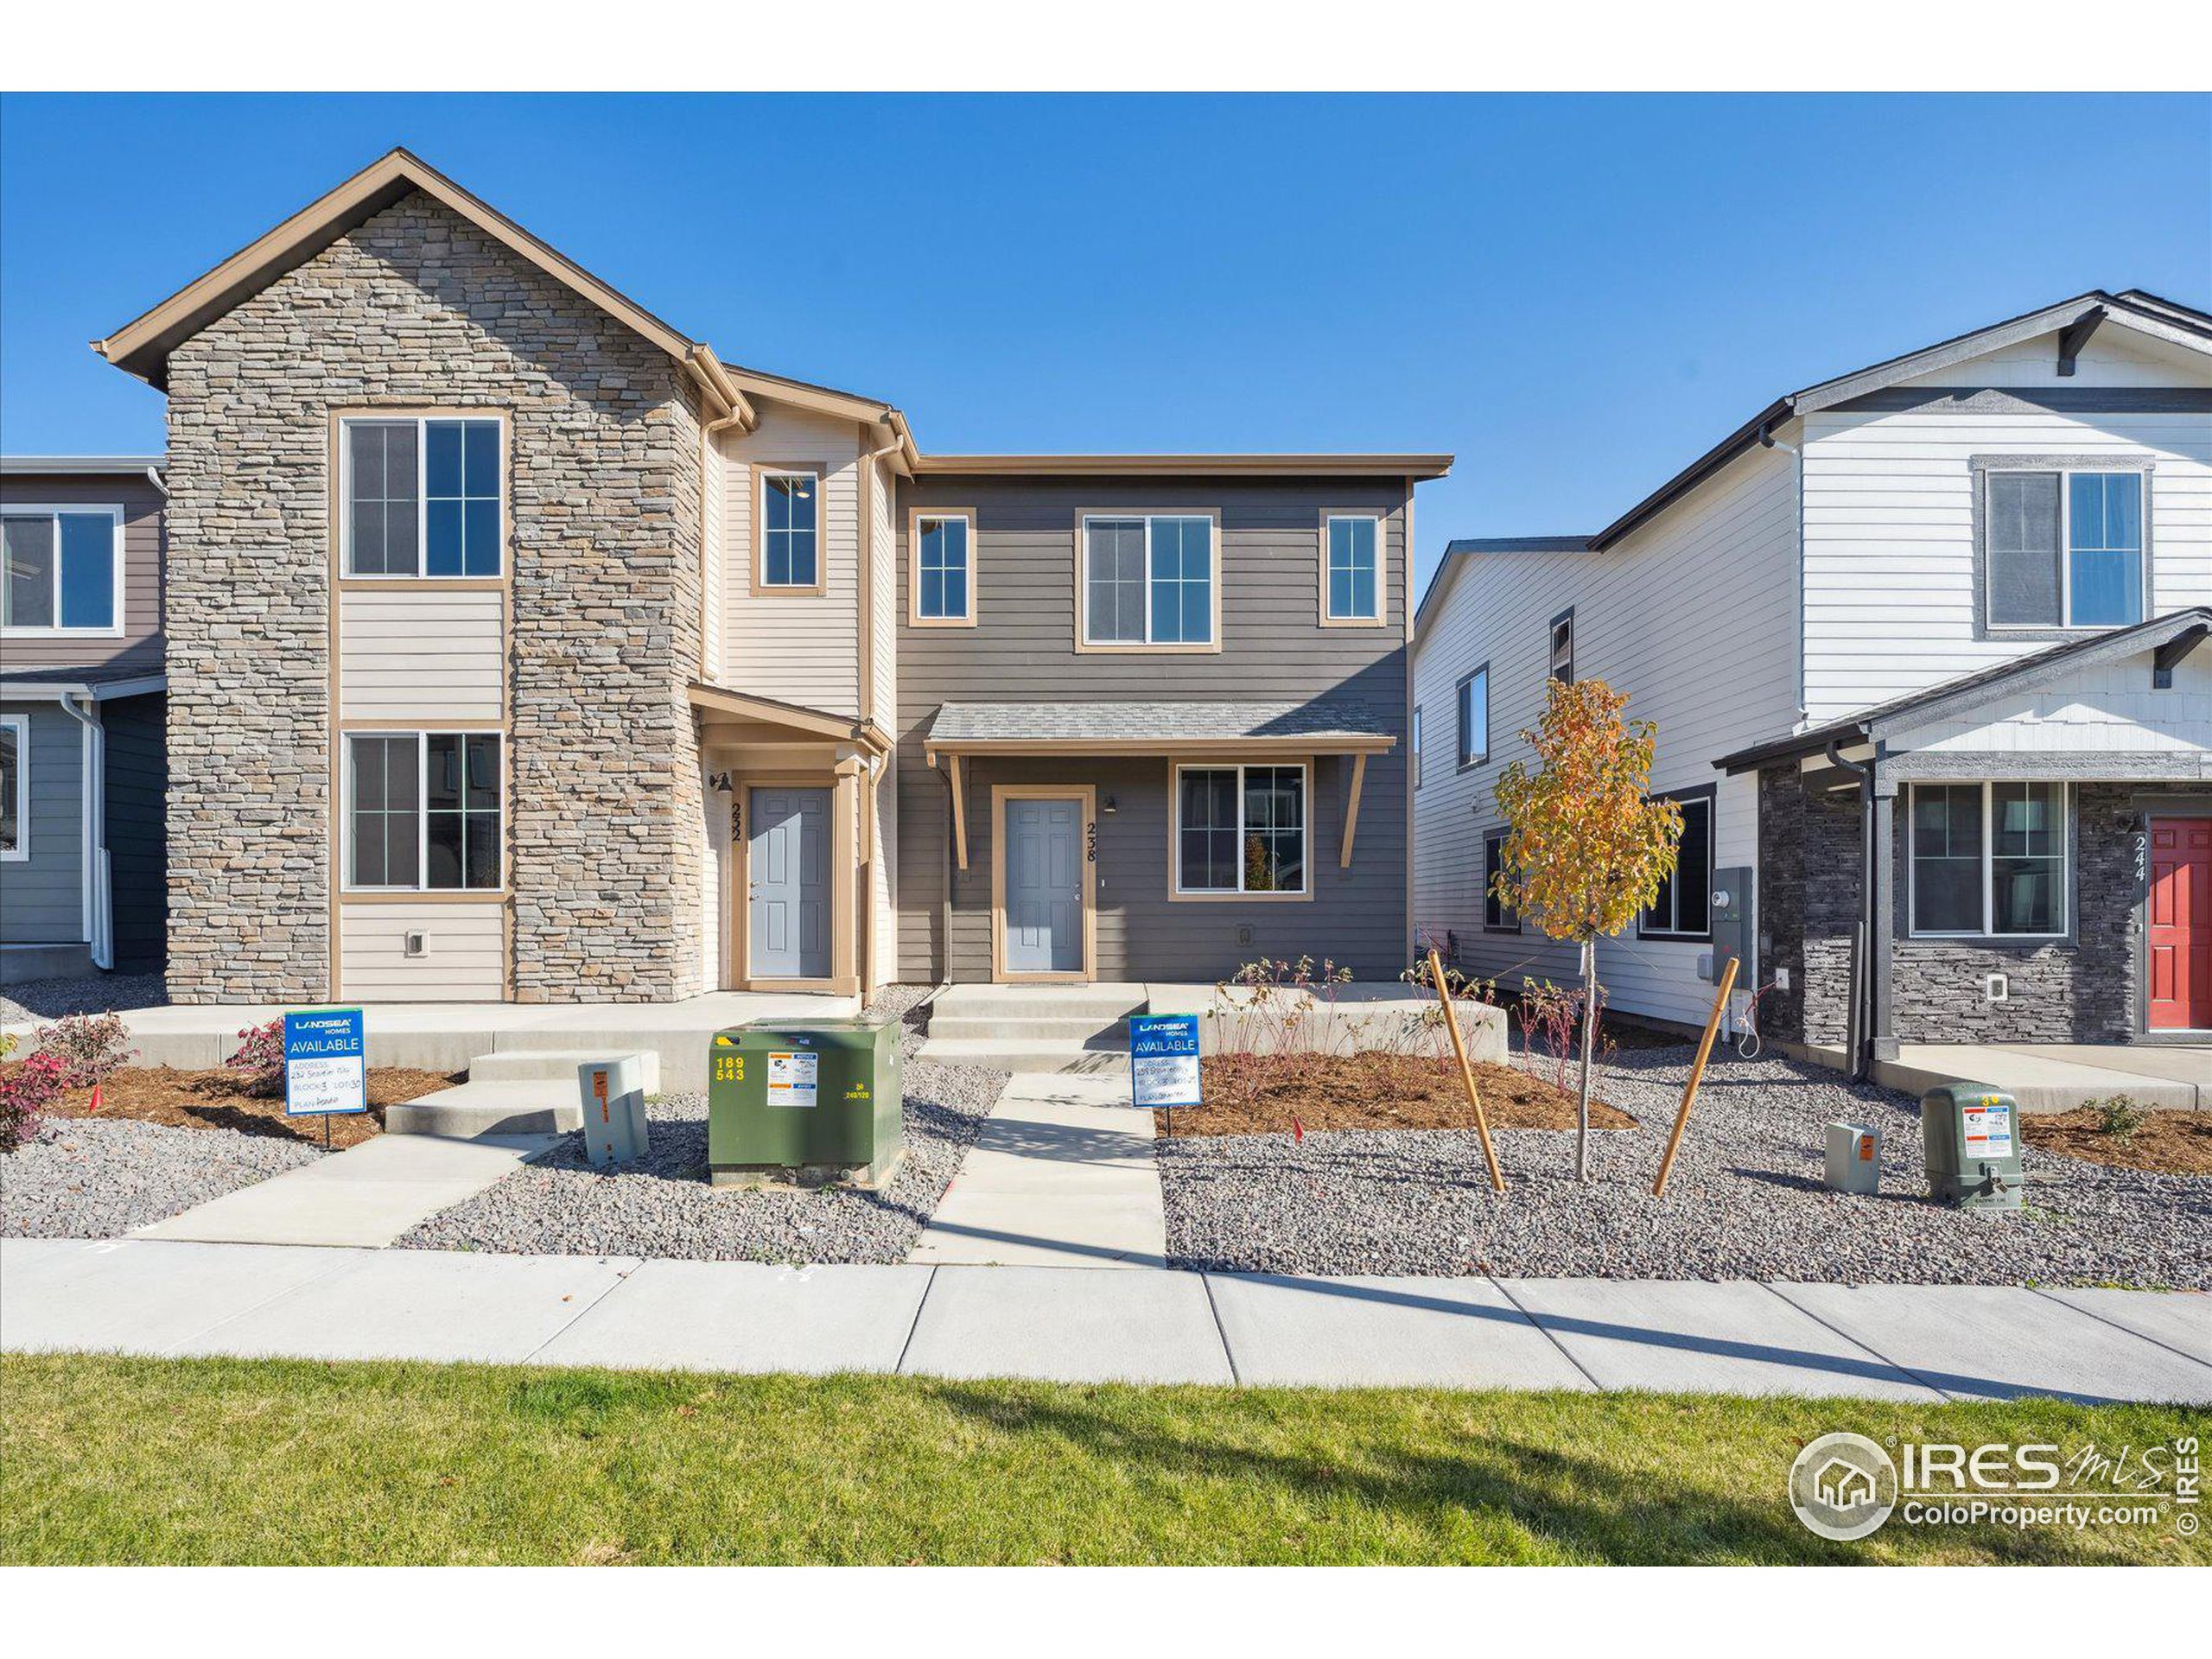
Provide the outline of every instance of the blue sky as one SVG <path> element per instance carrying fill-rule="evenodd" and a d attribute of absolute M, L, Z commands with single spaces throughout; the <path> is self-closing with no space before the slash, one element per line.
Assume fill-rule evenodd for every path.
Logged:
<path fill-rule="evenodd" d="M 23 97 L 0 99 L 0 448 L 13 452 L 128 452 L 161 445 L 161 398 L 86 348 L 393 144 L 404 143 L 728 360 L 896 401 L 930 450 L 1448 450 L 1459 465 L 1419 498 L 1420 580 L 1450 537 L 1595 529 L 1779 393 L 2088 288 L 2139 286 L 2197 305 L 2212 304 L 2212 99 L 2202 97 L 888 97 L 689 96 Z"/>

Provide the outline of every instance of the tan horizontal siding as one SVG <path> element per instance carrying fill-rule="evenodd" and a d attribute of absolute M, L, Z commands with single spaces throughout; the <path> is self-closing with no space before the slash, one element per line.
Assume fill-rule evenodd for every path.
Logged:
<path fill-rule="evenodd" d="M 340 911 L 341 993 L 346 999 L 397 1001 L 499 1001 L 504 994 L 504 902 L 495 899 L 475 904 L 342 904 Z M 404 934 L 416 928 L 426 933 L 427 954 L 416 959 L 404 956 Z"/>

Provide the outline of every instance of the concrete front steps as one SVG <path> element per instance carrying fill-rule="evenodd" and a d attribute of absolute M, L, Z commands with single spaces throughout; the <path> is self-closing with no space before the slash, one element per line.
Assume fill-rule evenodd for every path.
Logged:
<path fill-rule="evenodd" d="M 582 1125 L 577 1071 L 586 1064 L 626 1058 L 626 1052 L 604 1049 L 505 1049 L 476 1057 L 470 1062 L 467 1083 L 385 1109 L 386 1133 L 471 1138 L 490 1135 L 553 1135 L 579 1128 Z M 649 1096 L 661 1092 L 659 1055 L 649 1048 L 635 1053 L 643 1065 L 645 1092 Z"/>
<path fill-rule="evenodd" d="M 1147 1010 L 1147 989 L 1141 984 L 1051 985 L 955 985 L 940 991 L 931 1005 L 927 1039 L 918 1057 L 948 1065 L 969 1065 L 1021 1072 L 1127 1074 L 1128 1016 Z"/>

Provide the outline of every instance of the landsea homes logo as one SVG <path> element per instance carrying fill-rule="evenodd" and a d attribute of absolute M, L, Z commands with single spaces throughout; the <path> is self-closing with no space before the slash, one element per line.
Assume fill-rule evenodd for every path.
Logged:
<path fill-rule="evenodd" d="M 1807 1529 L 1824 1538 L 1844 1542 L 1867 1537 L 1895 1516 L 1907 1525 L 1977 1524 L 2071 1527 L 2165 1526 L 2184 1538 L 2199 1531 L 2202 1475 L 2199 1440 L 2192 1435 L 2145 1446 L 2063 1447 L 2056 1444 L 1961 1443 L 1891 1440 L 1886 1446 L 1853 1432 L 1824 1434 L 1804 1447 L 1792 1465 L 1788 1484 L 1791 1506 Z"/>

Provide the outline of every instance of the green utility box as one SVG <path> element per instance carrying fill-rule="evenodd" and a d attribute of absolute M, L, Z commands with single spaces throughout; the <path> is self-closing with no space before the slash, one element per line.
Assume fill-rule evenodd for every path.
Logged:
<path fill-rule="evenodd" d="M 2012 1211 L 2020 1209 L 2024 1182 L 2018 1106 L 2014 1097 L 1989 1085 L 1960 1081 L 1929 1090 L 1922 1099 L 1922 1128 L 1926 1170 L 1932 1196 L 1965 1208 Z"/>
<path fill-rule="evenodd" d="M 879 1187 L 888 1180 L 904 1147 L 898 1022 L 853 1018 L 795 1021 L 773 1027 L 745 1027 L 718 1033 L 712 1039 L 709 1067 L 709 1159 L 711 1182 L 715 1185 L 817 1185 L 833 1179 Z"/>

